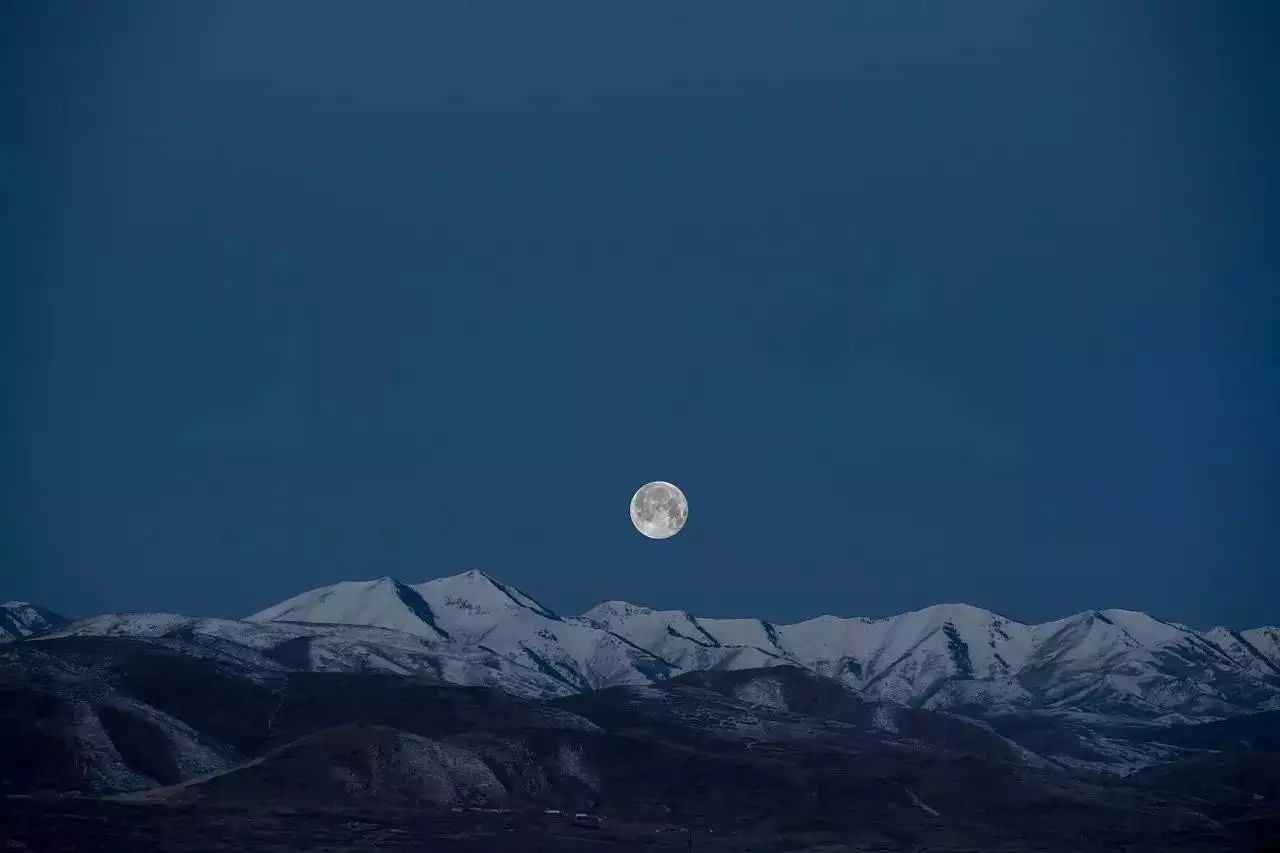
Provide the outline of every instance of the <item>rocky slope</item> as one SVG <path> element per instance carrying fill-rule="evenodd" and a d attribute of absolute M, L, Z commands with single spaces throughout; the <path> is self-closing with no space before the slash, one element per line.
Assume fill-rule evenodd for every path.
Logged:
<path fill-rule="evenodd" d="M 502 810 L 514 820 L 490 844 L 518 835 L 521 827 L 559 813 L 636 829 L 632 844 L 651 843 L 662 828 L 696 826 L 734 840 L 722 849 L 749 850 L 755 839 L 769 839 L 770 849 L 807 849 L 841 843 L 884 849 L 1225 850 L 1238 839 L 1216 816 L 1228 812 L 1263 820 L 1272 788 L 1260 787 L 1264 800 L 1220 798 L 1209 812 L 1180 793 L 1187 775 L 1171 772 L 1141 785 L 1068 774 L 975 720 L 868 699 L 844 684 L 795 667 L 691 673 L 650 685 L 625 685 L 535 702 L 486 687 L 459 687 L 426 676 L 290 671 L 270 655 L 195 654 L 182 637 L 72 636 L 11 643 L 0 654 L 0 791 L 38 794 L 34 801 L 0 799 L 1 815 L 33 845 L 55 828 L 64 847 L 78 825 L 47 804 L 60 799 L 73 812 L 78 801 L 39 793 L 47 790 L 123 796 L 131 806 L 126 816 L 108 817 L 109 802 L 89 808 L 96 832 L 150 839 L 171 831 L 135 823 L 180 812 L 191 820 L 232 815 L 251 825 L 262 815 L 347 813 L 349 821 L 385 821 L 430 810 Z M 221 824 L 216 834 L 233 838 L 246 829 Z M 434 816 L 412 832 L 429 832 L 442 821 Z M 251 847 L 275 843 L 255 835 Z M 1188 757 L 1210 755 L 1197 746 Z"/>

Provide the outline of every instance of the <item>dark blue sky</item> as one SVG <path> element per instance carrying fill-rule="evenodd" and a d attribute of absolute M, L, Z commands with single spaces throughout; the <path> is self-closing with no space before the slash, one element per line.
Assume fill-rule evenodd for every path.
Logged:
<path fill-rule="evenodd" d="M 0 24 L 0 598 L 28 598 L 75 616 L 121 608 L 240 615 L 322 583 L 392 574 L 413 581 L 480 567 L 571 613 L 605 598 L 786 621 L 822 613 L 879 615 L 957 599 L 1035 621 L 1091 607 L 1122 606 L 1201 626 L 1280 622 L 1280 393 L 1279 35 L 1268 3 L 1004 3 L 305 3 L 5 3 Z M 642 539 L 627 520 L 632 490 L 651 478 L 676 481 L 692 503 L 687 529 L 665 543 Z"/>

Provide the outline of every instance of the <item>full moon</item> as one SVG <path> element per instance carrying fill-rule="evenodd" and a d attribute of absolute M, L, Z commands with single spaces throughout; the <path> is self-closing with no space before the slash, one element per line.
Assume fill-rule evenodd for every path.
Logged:
<path fill-rule="evenodd" d="M 673 484 L 665 481 L 655 481 L 646 484 L 637 491 L 631 500 L 630 513 L 634 525 L 639 532 L 652 539 L 666 539 L 678 533 L 686 523 L 688 512 L 687 500 L 681 490 Z"/>

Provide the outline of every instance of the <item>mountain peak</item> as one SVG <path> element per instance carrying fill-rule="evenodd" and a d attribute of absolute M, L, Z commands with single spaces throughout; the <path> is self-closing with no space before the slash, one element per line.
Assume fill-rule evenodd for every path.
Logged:
<path fill-rule="evenodd" d="M 655 612 L 650 608 L 620 600 L 608 600 L 598 604 L 583 613 L 581 618 L 591 621 L 597 621 L 608 622 L 611 618 L 626 617 L 641 614 L 649 614 Z"/>
<path fill-rule="evenodd" d="M 0 642 L 25 639 L 60 627 L 69 621 L 65 618 L 47 609 L 26 601 L 14 601 L 0 605 Z"/>
<path fill-rule="evenodd" d="M 431 580 L 411 587 L 428 601 L 462 607 L 473 612 L 491 613 L 519 609 L 530 611 L 544 618 L 559 621 L 559 616 L 532 597 L 515 587 L 506 584 L 480 570 L 472 569 L 459 574 Z"/>
<path fill-rule="evenodd" d="M 976 619 L 1003 618 L 988 609 L 961 602 L 951 602 L 932 605 L 913 612 L 919 614 L 927 614 L 944 618 Z"/>
<path fill-rule="evenodd" d="M 356 624 L 387 628 L 434 639 L 449 639 L 448 633 L 439 626 L 430 606 L 414 588 L 390 576 L 385 576 L 374 580 L 343 582 L 308 591 L 249 616 L 247 621 L 262 622 L 306 622 L 336 624 Z"/>

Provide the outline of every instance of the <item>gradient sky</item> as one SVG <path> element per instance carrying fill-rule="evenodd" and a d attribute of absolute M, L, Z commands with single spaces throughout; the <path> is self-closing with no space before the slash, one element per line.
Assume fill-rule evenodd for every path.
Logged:
<path fill-rule="evenodd" d="M 0 598 L 30 599 L 74 616 L 121 609 L 239 616 L 319 584 L 391 574 L 413 582 L 480 567 L 567 613 L 613 597 L 718 616 L 880 615 L 956 600 L 1037 621 L 1093 607 L 1127 607 L 1198 626 L 1280 623 L 1280 224 L 1280 38 L 1271 2 L 821 2 L 55 3 L 5 2 L 0 28 Z M 679 483 L 692 503 L 688 527 L 668 542 L 643 539 L 627 519 L 631 492 L 652 478 Z"/>

